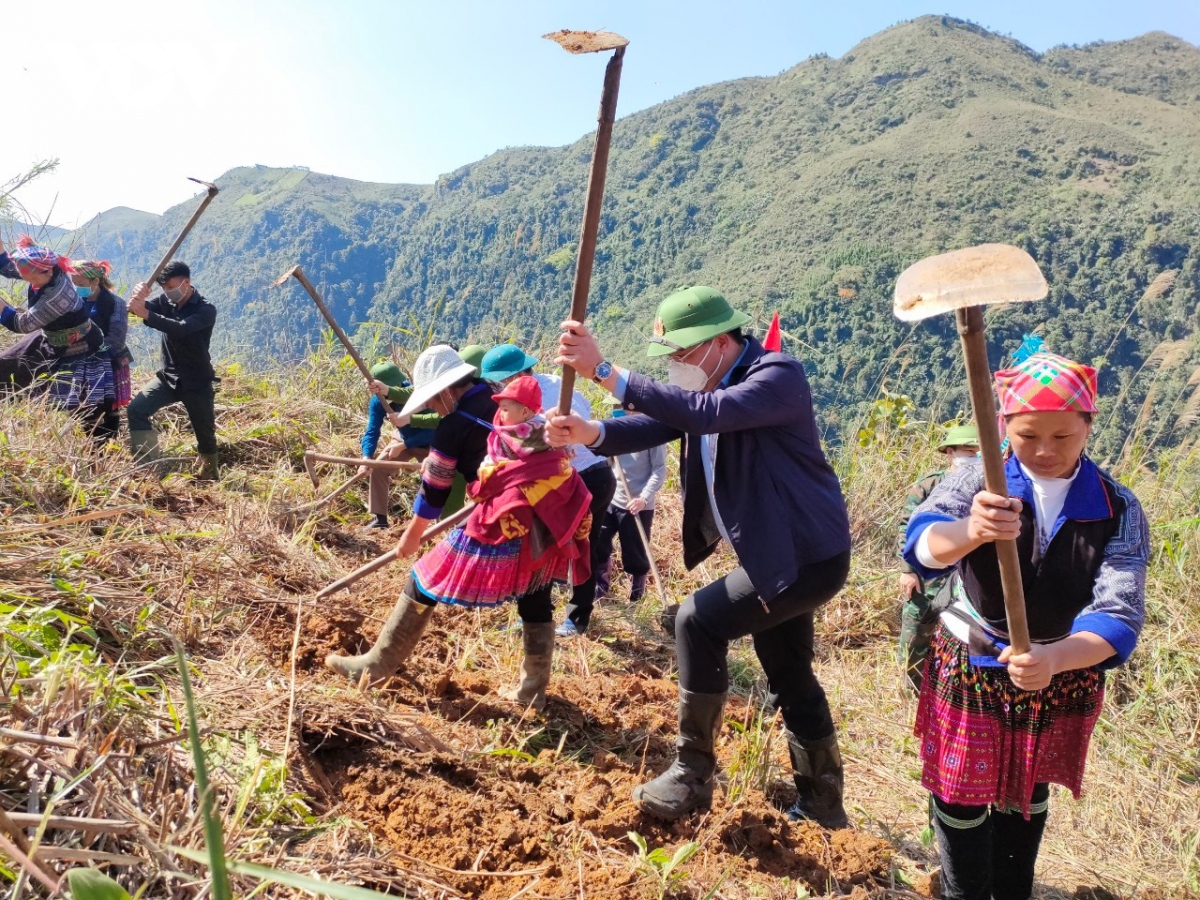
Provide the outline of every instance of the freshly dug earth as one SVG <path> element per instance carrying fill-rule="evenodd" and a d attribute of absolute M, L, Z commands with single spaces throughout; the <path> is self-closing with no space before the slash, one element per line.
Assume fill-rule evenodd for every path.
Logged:
<path fill-rule="evenodd" d="M 433 753 L 370 737 L 360 728 L 300 727 L 308 757 L 322 772 L 338 813 L 357 819 L 429 883 L 471 898 L 608 896 L 621 898 L 704 897 L 717 885 L 723 897 L 796 897 L 801 885 L 813 894 L 882 895 L 893 848 L 876 837 L 851 830 L 830 833 L 811 823 L 791 823 L 782 811 L 794 798 L 794 789 L 782 778 L 786 752 L 776 724 L 770 754 L 754 787 L 721 775 L 714 807 L 671 824 L 642 815 L 631 801 L 632 788 L 668 766 L 674 754 L 676 683 L 670 679 L 672 647 L 653 629 L 620 616 L 624 609 L 602 609 L 589 637 L 559 644 L 548 709 L 538 715 L 502 700 L 497 691 L 515 676 L 520 657 L 520 632 L 508 630 L 510 609 L 482 613 L 441 607 L 413 657 L 376 695 L 387 709 L 400 710 L 448 749 Z M 404 580 L 402 565 L 376 575 L 304 616 L 297 651 L 298 691 L 356 691 L 321 665 L 328 652 L 357 652 L 370 644 Z M 283 606 L 256 629 L 270 658 L 282 668 L 291 666 L 293 612 Z M 747 702 L 734 696 L 727 710 L 720 753 L 723 769 L 736 768 Z M 639 854 L 630 832 L 671 856 L 691 840 L 700 844 L 694 856 L 669 874 Z M 347 567 L 375 549 L 356 547 L 348 554 Z M 768 797 L 760 787 L 769 775 Z"/>

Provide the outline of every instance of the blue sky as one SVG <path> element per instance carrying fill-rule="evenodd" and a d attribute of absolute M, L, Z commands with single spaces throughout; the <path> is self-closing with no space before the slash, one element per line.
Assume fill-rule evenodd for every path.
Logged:
<path fill-rule="evenodd" d="M 916 2 L 776 2 L 693 0 L 478 2 L 384 0 L 50 0 L 40 14 L 54 27 L 7 40 L 0 62 L 5 91 L 22 111 L 0 148 L 0 183 L 39 158 L 59 157 L 60 168 L 16 196 L 38 218 L 69 228 L 114 205 L 159 212 L 194 195 L 188 174 L 210 180 L 238 164 L 295 165 L 367 181 L 424 183 L 507 145 L 565 145 L 593 129 L 605 56 L 572 57 L 539 35 L 562 27 L 616 30 L 629 39 L 618 112 L 624 116 L 705 84 L 746 76 L 774 75 L 815 53 L 844 54 L 857 42 L 902 20 L 929 13 L 948 13 L 1009 35 L 1040 51 L 1058 44 L 1122 39 L 1159 29 L 1200 45 L 1199 0 L 943 2 L 943 9 Z M 48 115 L 32 114 L 43 101 Z"/>

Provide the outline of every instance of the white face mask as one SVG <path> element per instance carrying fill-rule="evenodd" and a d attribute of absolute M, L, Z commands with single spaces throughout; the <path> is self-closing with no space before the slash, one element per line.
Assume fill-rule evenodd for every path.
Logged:
<path fill-rule="evenodd" d="M 977 451 L 965 448 L 953 448 L 951 455 L 951 463 L 950 465 L 951 471 L 955 471 L 961 467 L 965 463 L 976 459 L 978 455 Z"/>
<path fill-rule="evenodd" d="M 701 358 L 698 364 L 687 363 L 673 358 L 668 360 L 668 382 L 673 385 L 689 391 L 699 392 L 705 389 L 711 376 L 702 366 L 714 345 L 710 344 Z"/>

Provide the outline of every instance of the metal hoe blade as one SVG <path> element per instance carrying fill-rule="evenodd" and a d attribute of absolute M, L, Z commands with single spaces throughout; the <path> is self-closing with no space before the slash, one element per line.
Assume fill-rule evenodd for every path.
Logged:
<path fill-rule="evenodd" d="M 623 37 L 615 33 L 603 31 L 594 32 L 563 29 L 542 36 L 557 43 L 570 53 L 577 54 L 607 51 L 626 46 L 629 42 Z"/>
<path fill-rule="evenodd" d="M 1040 300 L 1048 295 L 1048 286 L 1036 262 L 1023 249 L 1003 244 L 984 244 L 931 257 L 914 264 L 903 272 L 897 282 L 894 295 L 894 314 L 902 321 L 916 321 L 942 313 L 970 307 Z"/>

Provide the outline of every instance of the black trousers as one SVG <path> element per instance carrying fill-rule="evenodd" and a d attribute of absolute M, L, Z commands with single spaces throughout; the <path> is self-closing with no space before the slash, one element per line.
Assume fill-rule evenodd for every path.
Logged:
<path fill-rule="evenodd" d="M 833 733 L 834 727 L 826 696 L 812 668 L 814 657 L 814 611 L 834 597 L 844 584 L 849 572 L 850 551 L 802 568 L 797 582 L 773 599 L 766 608 L 742 567 L 690 595 L 683 603 L 675 620 L 680 688 L 695 693 L 718 694 L 728 691 L 728 641 L 752 634 L 755 651 L 768 680 L 770 702 L 781 713 L 789 732 L 804 740 L 821 740 Z"/>
<path fill-rule="evenodd" d="M 40 330 L 24 336 L 0 353 L 0 391 L 12 391 L 30 387 L 38 375 L 48 371 L 55 355 Z"/>
<path fill-rule="evenodd" d="M 650 535 L 654 516 L 654 509 L 644 509 L 636 516 L 626 510 L 610 505 L 605 514 L 602 527 L 595 541 L 593 557 L 593 568 L 597 558 L 602 564 L 610 559 L 613 552 L 614 538 L 620 538 L 622 567 L 626 573 L 632 576 L 645 575 L 650 572 L 650 559 L 637 527 L 639 519 L 648 539 Z"/>
<path fill-rule="evenodd" d="M 598 554 L 599 535 L 604 523 L 605 514 L 615 493 L 616 479 L 611 467 L 606 462 L 597 464 L 580 473 L 581 478 L 592 495 L 590 508 L 592 519 L 590 535 L 590 557 L 592 573 L 587 581 L 574 587 L 571 601 L 567 608 L 567 616 L 581 632 L 587 628 L 594 606 L 597 565 L 606 557 Z"/>
<path fill-rule="evenodd" d="M 986 806 L 968 806 L 946 803 L 934 796 L 934 827 L 938 842 L 941 867 L 941 895 L 944 900 L 1028 900 L 1032 894 L 1035 865 L 1048 814 L 1049 784 L 1035 784 L 1031 800 L 1031 814 L 1028 820 L 1018 811 L 1002 811 Z"/>
<path fill-rule="evenodd" d="M 215 387 L 211 382 L 187 389 L 174 389 L 156 376 L 133 398 L 127 409 L 129 431 L 153 431 L 152 417 L 160 410 L 176 402 L 182 402 L 188 415 L 197 443 L 197 451 L 202 454 L 212 454 L 218 451 L 215 427 Z"/>

